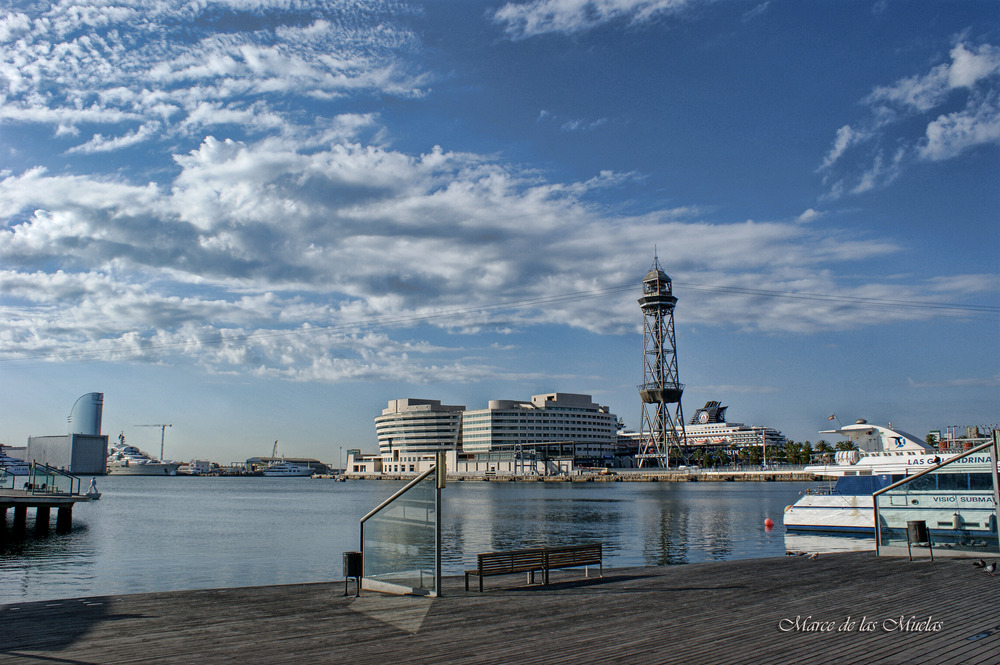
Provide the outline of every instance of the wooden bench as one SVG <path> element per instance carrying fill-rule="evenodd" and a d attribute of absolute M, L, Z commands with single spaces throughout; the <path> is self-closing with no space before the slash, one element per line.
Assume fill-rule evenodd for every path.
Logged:
<path fill-rule="evenodd" d="M 599 565 L 603 577 L 602 550 L 602 543 L 571 546 L 548 548 L 534 548 L 501 552 L 481 553 L 477 555 L 477 569 L 465 571 L 465 589 L 469 591 L 469 577 L 474 575 L 479 577 L 479 591 L 483 592 L 483 580 L 485 576 L 521 573 L 529 573 L 529 583 L 534 583 L 534 572 L 543 572 L 543 584 L 549 584 L 549 571 L 553 569 Z"/>

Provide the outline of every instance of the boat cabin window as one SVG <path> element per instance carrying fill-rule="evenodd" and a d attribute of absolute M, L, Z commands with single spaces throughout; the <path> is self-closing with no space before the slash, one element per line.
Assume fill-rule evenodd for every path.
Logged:
<path fill-rule="evenodd" d="M 968 474 L 945 474 L 943 473 L 938 475 L 938 490 L 967 490 L 969 483 Z"/>
<path fill-rule="evenodd" d="M 936 476 L 933 474 L 927 474 L 910 482 L 908 486 L 910 490 L 917 491 L 935 490 L 937 485 L 936 480 Z"/>
<path fill-rule="evenodd" d="M 969 476 L 971 490 L 993 490 L 993 483 L 992 474 L 988 473 L 970 473 Z"/>
<path fill-rule="evenodd" d="M 993 490 L 993 485 L 991 473 L 939 473 L 925 475 L 911 482 L 910 489 L 928 491 L 939 490 L 946 491 L 979 490 Z"/>

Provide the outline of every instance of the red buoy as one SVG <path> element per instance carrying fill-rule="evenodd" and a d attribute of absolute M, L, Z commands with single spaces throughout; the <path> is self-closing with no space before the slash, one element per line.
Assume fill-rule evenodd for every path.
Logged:
<path fill-rule="evenodd" d="M 774 524 L 773 522 L 770 518 L 766 518 L 764 522 L 765 528 L 769 529 L 773 528 Z"/>

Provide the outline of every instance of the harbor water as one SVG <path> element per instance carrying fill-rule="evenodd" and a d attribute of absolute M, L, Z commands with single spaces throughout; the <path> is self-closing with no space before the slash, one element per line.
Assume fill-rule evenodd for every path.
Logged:
<path fill-rule="evenodd" d="M 0 540 L 0 603 L 157 591 L 250 586 L 342 580 L 342 553 L 359 549 L 359 519 L 405 483 L 398 481 L 334 481 L 308 478 L 111 476 L 98 478 L 101 500 L 76 505 L 71 534 L 35 534 L 31 511 L 26 534 L 12 533 L 10 510 Z M 660 566 L 720 560 L 783 556 L 787 549 L 872 549 L 871 539 L 832 539 L 833 545 L 785 534 L 781 524 L 782 510 L 814 483 L 778 482 L 712 482 L 682 483 L 616 482 L 585 483 L 450 482 L 443 494 L 443 570 L 452 576 L 475 566 L 477 552 L 525 547 L 603 542 L 606 567 Z M 768 517 L 777 525 L 769 532 L 763 525 Z"/>

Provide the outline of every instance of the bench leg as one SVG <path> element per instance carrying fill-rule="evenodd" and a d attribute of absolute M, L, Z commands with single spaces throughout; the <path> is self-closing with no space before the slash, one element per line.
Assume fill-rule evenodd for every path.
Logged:
<path fill-rule="evenodd" d="M 467 572 L 465 575 L 465 590 L 469 592 L 469 575 Z"/>
<path fill-rule="evenodd" d="M 481 573 L 479 576 L 479 591 L 483 593 L 483 576 Z"/>

